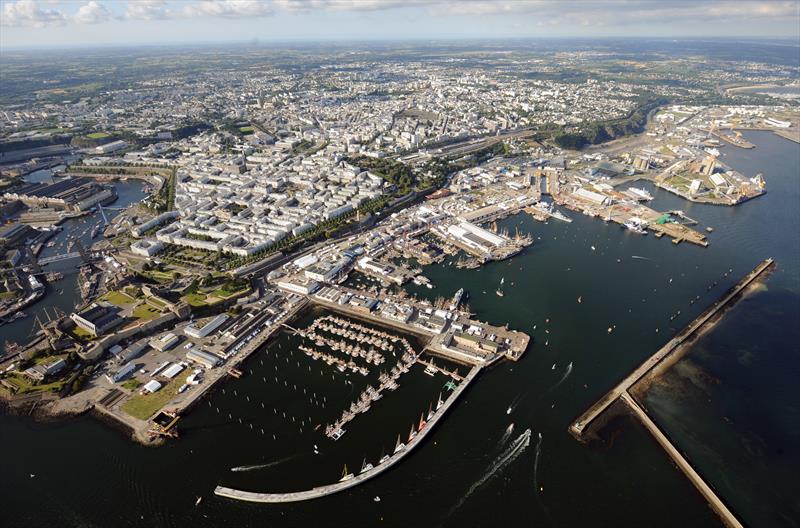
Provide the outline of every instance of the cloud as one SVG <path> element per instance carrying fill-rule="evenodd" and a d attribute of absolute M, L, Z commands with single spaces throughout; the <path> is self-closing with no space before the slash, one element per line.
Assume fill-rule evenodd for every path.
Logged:
<path fill-rule="evenodd" d="M 266 2 L 255 0 L 204 0 L 186 5 L 181 12 L 184 16 L 193 17 L 224 17 L 228 18 L 251 17 L 262 17 L 272 15 L 274 12 L 271 2 Z"/>
<path fill-rule="evenodd" d="M 169 18 L 173 16 L 173 12 L 168 9 L 164 0 L 134 0 L 128 2 L 126 11 L 123 18 L 135 20 L 160 20 Z"/>
<path fill-rule="evenodd" d="M 92 0 L 80 7 L 72 18 L 76 23 L 83 24 L 96 24 L 110 20 L 113 16 L 111 12 L 103 5 L 94 0 Z"/>
<path fill-rule="evenodd" d="M 80 5 L 36 0 L 0 0 L 0 25 L 39 28 L 49 25 L 74 24 L 98 24 L 114 20 L 144 21 L 186 18 L 256 18 L 272 16 L 277 13 L 295 13 L 301 15 L 330 11 L 343 12 L 371 12 L 414 9 L 428 16 L 446 18 L 516 17 L 515 24 L 528 22 L 531 26 L 559 27 L 564 29 L 584 27 L 619 27 L 640 24 L 694 24 L 734 21 L 744 23 L 753 20 L 797 21 L 800 16 L 800 2 L 796 0 L 654 0 L 169 0 L 126 0 L 91 0 Z M 113 13 L 107 6 L 115 8 Z"/>
<path fill-rule="evenodd" d="M 4 2 L 0 14 L 0 25 L 5 26 L 33 27 L 40 28 L 52 24 L 61 24 L 67 22 L 67 17 L 61 12 L 57 10 L 47 9 L 43 9 L 33 0 L 17 0 L 19 1 Z"/>

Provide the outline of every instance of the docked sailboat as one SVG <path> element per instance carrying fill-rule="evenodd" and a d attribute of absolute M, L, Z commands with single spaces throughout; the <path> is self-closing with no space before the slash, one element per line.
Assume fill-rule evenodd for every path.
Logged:
<path fill-rule="evenodd" d="M 353 474 L 348 472 L 346 464 L 345 463 L 343 470 L 342 477 L 340 478 L 340 482 L 343 482 L 351 479 L 355 477 Z"/>
<path fill-rule="evenodd" d="M 441 408 L 444 403 L 442 399 L 441 398 L 441 394 L 440 392 L 438 399 L 436 407 L 436 411 L 437 411 Z"/>
<path fill-rule="evenodd" d="M 395 454 L 405 448 L 405 444 L 401 442 L 400 436 L 398 433 L 397 442 L 394 451 Z"/>
<path fill-rule="evenodd" d="M 362 474 L 373 469 L 374 467 L 372 463 L 367 462 L 366 458 L 364 458 L 361 469 L 359 473 L 360 474 Z"/>
<path fill-rule="evenodd" d="M 417 432 L 414 427 L 414 424 L 412 424 L 409 434 L 408 438 L 408 442 L 411 442 L 415 437 L 417 433 Z"/>

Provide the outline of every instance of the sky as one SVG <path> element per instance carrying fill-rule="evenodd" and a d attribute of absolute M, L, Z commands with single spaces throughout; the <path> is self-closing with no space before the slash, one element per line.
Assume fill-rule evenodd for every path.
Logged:
<path fill-rule="evenodd" d="M 800 0 L 0 0 L 0 48 L 94 46 L 142 44 L 248 42 L 478 39 L 576 37 L 655 37 L 678 38 L 701 37 L 750 38 L 755 37 L 790 38 L 800 43 Z"/>

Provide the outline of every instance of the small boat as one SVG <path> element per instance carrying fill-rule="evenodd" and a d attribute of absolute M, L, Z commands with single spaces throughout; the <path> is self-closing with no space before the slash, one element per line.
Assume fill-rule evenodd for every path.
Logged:
<path fill-rule="evenodd" d="M 592 251 L 596 251 L 595 245 L 594 247 L 592 244 L 591 249 Z"/>
<path fill-rule="evenodd" d="M 556 363 L 554 363 L 551 368 L 551 370 L 555 370 L 556 366 Z"/>
<path fill-rule="evenodd" d="M 198 506 L 202 501 L 202 496 L 198 496 L 195 503 L 195 506 Z"/>
<path fill-rule="evenodd" d="M 504 294 L 502 290 L 499 289 L 495 292 L 497 296 L 502 297 L 504 296 Z"/>
<path fill-rule="evenodd" d="M 412 424 L 409 434 L 408 438 L 408 442 L 410 442 L 416 436 L 417 432 L 414 427 L 414 424 Z"/>
<path fill-rule="evenodd" d="M 397 442 L 395 447 L 394 452 L 395 454 L 405 448 L 405 444 L 400 441 L 400 435 L 398 434 Z"/>
<path fill-rule="evenodd" d="M 577 299 L 578 304 L 581 304 L 582 302 L 582 296 L 579 296 Z"/>
<path fill-rule="evenodd" d="M 347 467 L 345 463 L 343 470 L 342 477 L 340 478 L 340 482 L 343 482 L 351 479 L 355 477 L 352 473 L 348 473 Z"/>
<path fill-rule="evenodd" d="M 509 406 L 507 409 L 506 414 L 509 415 L 512 411 L 512 406 Z"/>
<path fill-rule="evenodd" d="M 373 500 L 375 502 L 380 502 L 380 500 L 381 500 L 379 496 L 375 496 Z"/>
<path fill-rule="evenodd" d="M 361 470 L 360 470 L 359 474 L 362 474 L 374 468 L 372 464 L 367 462 L 365 457 L 363 461 Z"/>
<path fill-rule="evenodd" d="M 384 463 L 390 459 L 390 455 L 387 454 L 380 458 L 379 463 L 379 464 L 383 464 Z"/>

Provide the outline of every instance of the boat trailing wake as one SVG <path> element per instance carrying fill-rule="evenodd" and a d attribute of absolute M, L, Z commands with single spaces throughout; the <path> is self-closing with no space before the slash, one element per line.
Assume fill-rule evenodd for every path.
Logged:
<path fill-rule="evenodd" d="M 295 454 L 278 460 L 263 464 L 243 466 L 234 467 L 229 470 L 232 472 L 244 472 L 253 471 L 270 467 L 275 466 L 292 459 L 300 455 Z"/>
<path fill-rule="evenodd" d="M 538 492 L 539 488 L 538 481 L 538 473 L 539 461 L 541 453 L 542 439 L 542 434 L 538 432 L 538 438 L 535 449 L 534 465 L 533 480 L 535 490 Z"/>
<path fill-rule="evenodd" d="M 550 390 L 550 391 L 554 390 L 564 383 L 570 375 L 573 369 L 573 362 L 570 362 L 561 378 Z"/>
<path fill-rule="evenodd" d="M 474 492 L 488 481 L 499 471 L 515 460 L 530 445 L 531 429 L 526 429 L 518 438 L 511 442 L 507 449 L 493 462 L 483 476 L 470 487 L 467 492 L 451 510 L 450 514 L 459 509 Z"/>
<path fill-rule="evenodd" d="M 506 414 L 510 414 L 514 411 L 524 398 L 527 395 L 528 391 L 523 391 L 525 392 L 522 392 L 513 399 L 511 403 L 507 409 Z"/>
<path fill-rule="evenodd" d="M 506 429 L 503 434 L 499 442 L 501 444 L 505 444 L 505 443 L 508 439 L 512 433 L 514 429 L 514 423 L 511 423 Z"/>

